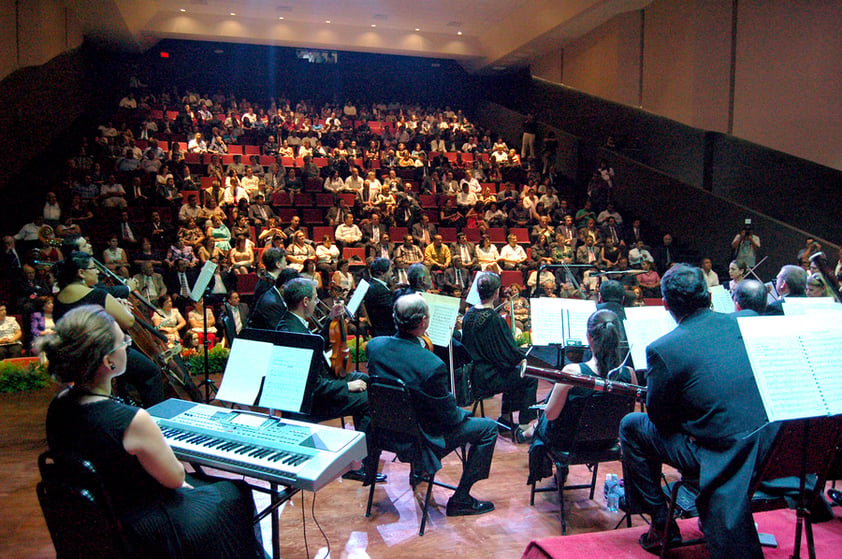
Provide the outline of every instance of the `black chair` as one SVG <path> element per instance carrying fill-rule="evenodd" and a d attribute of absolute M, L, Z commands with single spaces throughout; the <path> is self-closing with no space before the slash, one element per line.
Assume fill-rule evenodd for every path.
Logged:
<path fill-rule="evenodd" d="M 375 488 L 374 477 L 377 472 L 381 451 L 386 450 L 394 453 L 401 462 L 411 463 L 410 481 L 414 491 L 418 483 L 424 482 L 428 484 L 422 511 L 419 534 L 423 537 L 433 485 L 455 490 L 454 486 L 435 481 L 437 469 L 431 465 L 430 455 L 435 453 L 423 435 L 417 416 L 412 396 L 405 384 L 399 379 L 371 376 L 368 390 L 371 421 L 369 432 L 369 455 L 366 460 L 366 484 L 370 485 L 369 496 L 365 516 L 370 517 Z M 436 454 L 436 459 L 443 457 Z"/>
<path fill-rule="evenodd" d="M 48 452 L 40 454 L 38 462 L 42 480 L 36 487 L 38 497 L 57 555 L 57 559 L 79 559 L 91 557 L 120 559 L 136 557 L 131 553 L 123 528 L 112 507 L 111 500 L 93 464 L 79 457 Z"/>
<path fill-rule="evenodd" d="M 621 394 L 596 392 L 580 399 L 582 403 L 580 409 L 572 412 L 567 408 L 576 402 L 567 402 L 563 414 L 567 417 L 578 415 L 572 441 L 566 451 L 547 447 L 547 454 L 555 468 L 555 487 L 536 488 L 536 482 L 532 481 L 530 493 L 530 505 L 534 505 L 535 493 L 557 490 L 560 504 L 560 519 L 562 535 L 566 534 L 564 490 L 581 489 L 590 489 L 589 499 L 594 499 L 599 463 L 620 460 L 620 449 L 618 440 L 619 424 L 623 417 L 634 410 L 635 401 L 633 396 Z M 592 471 L 591 483 L 576 485 L 565 485 L 569 465 L 586 464 Z"/>
<path fill-rule="evenodd" d="M 759 465 L 749 491 L 752 512 L 760 512 L 789 507 L 797 510 L 794 557 L 799 557 L 802 525 L 806 534 L 809 558 L 815 559 L 811 508 L 820 497 L 835 460 L 842 447 L 842 416 L 836 416 L 784 422 L 779 429 L 772 447 L 763 463 Z M 695 497 L 698 493 L 697 483 L 680 480 L 664 486 L 668 499 L 668 514 L 672 517 L 695 517 Z M 683 541 L 679 544 L 670 544 L 670 524 L 668 523 L 660 556 L 667 557 L 670 549 L 704 543 L 704 538 Z M 772 535 L 760 534 L 762 545 L 777 546 Z M 681 497 L 682 490 L 693 498 Z"/>

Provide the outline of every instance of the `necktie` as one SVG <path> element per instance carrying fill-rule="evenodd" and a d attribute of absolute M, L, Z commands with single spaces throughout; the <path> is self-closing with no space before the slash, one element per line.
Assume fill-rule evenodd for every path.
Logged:
<path fill-rule="evenodd" d="M 618 237 L 616 233 L 616 229 L 612 226 L 611 228 L 610 226 L 610 231 L 612 240 L 615 242 L 615 245 L 619 243 Z"/>
<path fill-rule="evenodd" d="M 470 262 L 470 257 L 468 249 L 466 245 L 460 245 L 460 249 L 462 262 L 464 265 L 468 265 Z"/>
<path fill-rule="evenodd" d="M 430 243 L 429 231 L 426 227 L 422 230 L 424 231 L 423 236 L 423 240 L 425 245 Z"/>
<path fill-rule="evenodd" d="M 375 243 L 379 243 L 380 239 L 379 226 L 376 226 L 372 228 L 372 238 Z"/>
<path fill-rule="evenodd" d="M 456 268 L 456 281 L 458 286 L 462 288 L 462 279 L 461 270 L 458 268 Z"/>
<path fill-rule="evenodd" d="M 178 276 L 179 278 L 179 282 L 181 289 L 181 295 L 187 298 L 190 294 L 189 286 L 186 278 L 186 274 L 183 272 L 179 272 Z"/>
<path fill-rule="evenodd" d="M 385 258 L 388 258 L 389 256 L 388 251 L 388 247 L 385 245 L 381 245 L 381 256 Z"/>

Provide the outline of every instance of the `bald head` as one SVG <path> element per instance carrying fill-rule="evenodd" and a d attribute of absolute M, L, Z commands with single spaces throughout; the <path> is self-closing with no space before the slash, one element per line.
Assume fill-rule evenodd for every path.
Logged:
<path fill-rule="evenodd" d="M 400 334 L 409 334 L 419 336 L 425 332 L 426 326 L 423 320 L 429 316 L 429 309 L 427 304 L 421 295 L 417 293 L 412 293 L 400 297 L 395 303 L 393 313 L 395 323 Z"/>
<path fill-rule="evenodd" d="M 767 293 L 764 284 L 756 280 L 750 279 L 745 279 L 738 283 L 732 296 L 737 310 L 751 310 L 763 315 L 766 308 L 767 302 Z"/>

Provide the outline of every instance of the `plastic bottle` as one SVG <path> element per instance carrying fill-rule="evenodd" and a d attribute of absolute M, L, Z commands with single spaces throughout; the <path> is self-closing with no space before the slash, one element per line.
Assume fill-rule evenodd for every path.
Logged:
<path fill-rule="evenodd" d="M 608 495 L 607 502 L 607 507 L 609 512 L 617 512 L 619 509 L 619 501 L 621 489 L 618 483 L 615 483 L 611 488 Z"/>
<path fill-rule="evenodd" d="M 619 482 L 618 478 L 616 474 L 607 474 L 606 477 L 604 487 L 604 496 L 606 500 L 607 506 L 609 511 L 611 511 L 612 500 L 612 495 L 615 491 L 615 488 L 618 486 Z"/>

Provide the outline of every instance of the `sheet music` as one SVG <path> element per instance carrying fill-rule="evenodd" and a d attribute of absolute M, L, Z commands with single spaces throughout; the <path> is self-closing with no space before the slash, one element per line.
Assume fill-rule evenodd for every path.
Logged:
<path fill-rule="evenodd" d="M 266 369 L 267 373 L 259 403 L 259 406 L 272 409 L 287 410 L 301 410 L 308 376 L 300 371 L 309 371 L 314 352 L 310 349 L 278 346 L 274 346 Z"/>
<path fill-rule="evenodd" d="M 209 285 L 218 266 L 218 265 L 209 260 L 208 259 L 203 266 L 190 294 L 190 298 L 195 302 L 202 298 L 208 285 Z"/>
<path fill-rule="evenodd" d="M 236 338 L 233 342 L 220 387 L 217 394 L 217 399 L 250 406 L 254 404 L 260 390 L 261 381 L 268 370 L 269 363 L 272 358 L 273 345 L 251 340 Z"/>
<path fill-rule="evenodd" d="M 451 339 L 453 330 L 455 326 L 459 311 L 460 302 L 459 298 L 427 293 L 422 293 L 422 296 L 429 307 L 430 313 L 430 322 L 426 333 L 434 345 L 442 347 L 448 347 Z"/>
<path fill-rule="evenodd" d="M 370 286 L 370 284 L 364 279 L 360 279 L 359 283 L 352 296 L 346 305 L 346 308 L 350 314 L 351 317 L 354 317 Z"/>
<path fill-rule="evenodd" d="M 541 297 L 530 299 L 530 313 L 532 333 L 531 340 L 533 345 L 564 344 L 563 314 L 562 299 Z"/>
<path fill-rule="evenodd" d="M 835 299 L 831 297 L 791 297 L 783 299 L 782 308 L 785 316 L 793 316 L 811 314 L 818 311 L 823 312 L 842 312 L 842 305 L 836 303 Z"/>
<path fill-rule="evenodd" d="M 842 324 L 815 321 L 811 316 L 738 317 L 738 321 L 745 345 L 769 421 L 777 421 L 842 414 L 842 384 L 837 380 L 842 369 L 842 359 L 838 351 L 842 344 Z"/>
<path fill-rule="evenodd" d="M 626 318 L 623 322 L 630 348 L 632 362 L 636 370 L 645 370 L 648 366 L 646 356 L 646 347 L 652 342 L 674 329 L 677 323 L 664 306 L 647 306 L 643 307 L 631 307 L 625 308 Z"/>
<path fill-rule="evenodd" d="M 589 318 L 596 310 L 596 305 L 595 301 L 591 300 L 569 299 L 565 298 L 559 300 L 566 317 L 564 321 L 565 330 L 563 343 L 566 345 L 573 340 L 583 345 L 587 345 L 587 322 Z"/>
<path fill-rule="evenodd" d="M 471 286 L 468 293 L 466 297 L 466 303 L 470 306 L 474 306 L 480 304 L 481 300 L 478 294 L 477 283 L 480 273 L 475 273 Z"/>
<path fill-rule="evenodd" d="M 736 308 L 730 292 L 720 285 L 710 287 L 711 300 L 714 312 L 724 313 L 728 314 L 729 313 L 735 312 Z"/>

